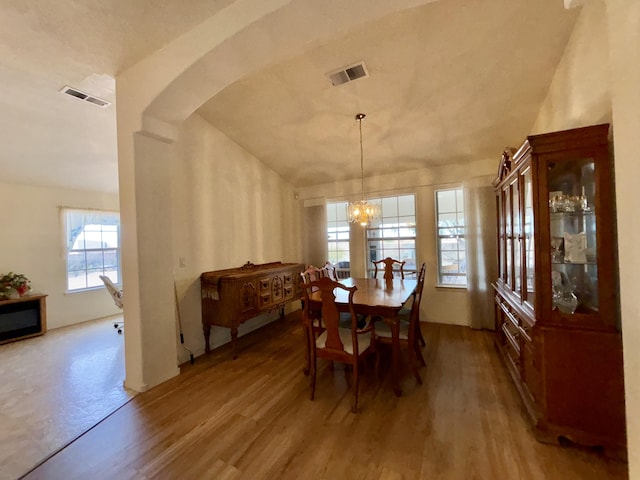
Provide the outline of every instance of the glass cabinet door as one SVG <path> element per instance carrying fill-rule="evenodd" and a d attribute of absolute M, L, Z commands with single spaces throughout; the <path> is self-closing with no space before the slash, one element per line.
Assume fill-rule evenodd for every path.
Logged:
<path fill-rule="evenodd" d="M 523 265 L 525 282 L 523 296 L 523 300 L 528 303 L 533 307 L 535 295 L 535 253 L 534 230 L 533 180 L 531 167 L 527 167 L 522 174 L 523 196 L 523 235 L 525 260 Z"/>
<path fill-rule="evenodd" d="M 513 213 L 512 217 L 513 239 L 513 268 L 514 282 L 513 289 L 516 294 L 521 296 L 522 284 L 522 242 L 521 219 L 521 208 L 519 190 L 519 176 L 517 176 L 511 184 L 512 198 L 512 207 Z"/>
<path fill-rule="evenodd" d="M 503 192 L 504 198 L 505 214 L 505 273 L 506 275 L 505 282 L 511 289 L 513 285 L 512 275 L 513 255 L 513 243 L 512 220 L 511 191 L 510 186 L 507 186 Z"/>
<path fill-rule="evenodd" d="M 504 195 L 502 191 L 497 198 L 498 224 L 498 231 L 498 274 L 499 278 L 505 281 L 505 253 L 504 216 L 503 199 L 500 195 Z"/>
<path fill-rule="evenodd" d="M 589 158 L 579 160 L 550 162 L 548 166 L 549 218 L 551 273 L 551 290 L 554 309 L 568 315 L 597 312 L 599 308 L 598 293 L 597 236 L 595 204 L 595 161 Z"/>

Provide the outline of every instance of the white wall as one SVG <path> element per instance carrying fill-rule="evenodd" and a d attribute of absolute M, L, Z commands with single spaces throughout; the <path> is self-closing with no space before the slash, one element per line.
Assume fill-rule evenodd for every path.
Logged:
<path fill-rule="evenodd" d="M 300 207 L 295 199 L 292 187 L 271 170 L 197 115 L 193 115 L 182 126 L 178 143 L 180 161 L 172 166 L 172 192 L 173 256 L 181 317 L 186 346 L 198 356 L 205 350 L 201 324 L 200 282 L 199 277 L 202 272 L 241 266 L 248 261 L 256 264 L 274 261 L 301 262 L 302 245 Z M 275 312 L 249 321 L 240 327 L 238 334 L 242 335 L 276 318 L 279 314 Z M 211 348 L 230 341 L 230 329 L 214 328 L 211 333 Z M 179 350 L 180 360 L 185 362 L 189 355 L 183 350 Z M 301 307 L 298 301 L 288 305 L 288 310 Z M 180 259 L 184 260 L 184 267 L 180 267 Z"/>
<path fill-rule="evenodd" d="M 638 159 L 640 144 L 640 64 L 638 57 L 640 50 L 640 2 L 627 0 L 607 0 L 607 11 L 610 51 L 611 85 L 614 128 L 614 144 L 618 224 L 621 306 L 625 376 L 625 391 L 629 468 L 630 479 L 640 478 L 640 355 L 637 347 L 640 342 L 640 297 L 637 292 L 640 281 L 640 251 L 637 246 L 640 235 L 640 223 L 636 220 L 640 197 L 638 182 L 640 178 L 640 163 Z"/>
<path fill-rule="evenodd" d="M 611 122 L 611 74 L 609 64 L 609 46 L 607 34 L 607 14 L 603 0 L 589 0 L 582 9 L 560 63 L 557 68 L 545 100 L 540 108 L 538 116 L 532 129 L 532 134 L 543 133 L 585 126 Z"/>
<path fill-rule="evenodd" d="M 84 191 L 30 186 L 0 183 L 0 205 L 2 205 L 2 228 L 0 234 L 0 273 L 11 271 L 24 274 L 32 281 L 32 292 L 47 294 L 47 327 L 51 329 L 74 324 L 93 319 L 121 314 L 104 288 L 90 291 L 66 294 L 66 270 L 63 225 L 59 206 L 113 210 L 118 211 L 118 199 L 117 195 Z"/>

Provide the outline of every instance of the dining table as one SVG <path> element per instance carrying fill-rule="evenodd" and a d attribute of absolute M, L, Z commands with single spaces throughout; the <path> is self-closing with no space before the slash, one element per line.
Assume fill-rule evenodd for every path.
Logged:
<path fill-rule="evenodd" d="M 340 283 L 347 287 L 357 287 L 353 297 L 353 306 L 356 314 L 379 317 L 390 326 L 392 333 L 392 377 L 393 391 L 397 396 L 401 396 L 400 379 L 400 350 L 398 314 L 417 286 L 418 281 L 414 279 L 393 278 L 389 279 L 367 278 L 350 277 L 345 279 L 339 279 Z M 335 289 L 336 303 L 339 311 L 348 312 L 348 291 L 337 288 Z"/>

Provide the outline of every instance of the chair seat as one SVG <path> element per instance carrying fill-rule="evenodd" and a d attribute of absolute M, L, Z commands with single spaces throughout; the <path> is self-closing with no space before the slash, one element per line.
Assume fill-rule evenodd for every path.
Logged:
<path fill-rule="evenodd" d="M 340 339 L 343 344 L 345 352 L 351 355 L 354 353 L 352 341 L 351 330 L 344 328 L 339 328 L 338 331 Z M 371 331 L 358 335 L 358 343 L 359 351 L 363 352 L 368 349 L 371 344 Z M 327 331 L 324 331 L 316 340 L 316 347 L 320 349 L 325 348 L 327 337 Z"/>
<path fill-rule="evenodd" d="M 384 321 L 380 321 L 375 324 L 375 331 L 376 337 L 383 338 L 392 338 L 392 331 L 390 326 Z M 409 320 L 399 319 L 399 339 L 404 340 L 408 340 L 409 328 Z"/>

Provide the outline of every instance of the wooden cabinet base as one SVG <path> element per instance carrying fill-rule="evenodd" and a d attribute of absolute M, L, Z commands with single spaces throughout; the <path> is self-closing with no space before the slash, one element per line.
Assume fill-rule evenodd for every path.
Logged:
<path fill-rule="evenodd" d="M 539 339 L 542 375 L 545 379 L 545 416 L 538 426 L 542 436 L 550 436 L 560 443 L 564 439 L 584 446 L 603 448 L 608 456 L 620 457 L 626 446 L 625 429 L 625 411 L 622 348 L 622 341 L 620 333 L 550 327 L 540 327 Z"/>
<path fill-rule="evenodd" d="M 619 332 L 535 325 L 531 332 L 531 340 L 521 326 L 527 323 L 523 315 L 506 302 L 501 291 L 497 288 L 496 303 L 497 327 L 495 344 L 531 419 L 536 437 L 541 442 L 562 445 L 578 445 L 584 448 L 602 450 L 607 457 L 626 461 L 625 411 L 621 336 Z"/>
<path fill-rule="evenodd" d="M 608 440 L 603 441 L 602 437 L 595 437 L 587 432 L 568 428 L 565 426 L 540 423 L 534 426 L 534 433 L 536 440 L 542 443 L 557 445 L 565 447 L 573 447 L 601 452 L 603 453 L 605 457 L 615 461 L 628 462 L 626 444 L 611 442 Z"/>
<path fill-rule="evenodd" d="M 521 380 L 521 378 L 518 364 L 514 364 L 504 347 L 501 345 L 499 339 L 495 343 L 496 349 L 501 356 L 507 369 L 520 396 L 523 401 L 523 404 L 532 423 L 535 425 L 540 416 L 536 408 L 536 404 L 526 386 Z"/>

